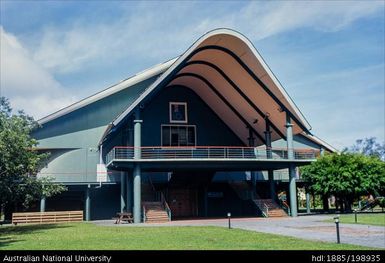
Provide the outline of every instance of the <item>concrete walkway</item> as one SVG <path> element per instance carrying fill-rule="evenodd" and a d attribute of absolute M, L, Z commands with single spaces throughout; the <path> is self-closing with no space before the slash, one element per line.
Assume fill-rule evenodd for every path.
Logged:
<path fill-rule="evenodd" d="M 237 228 L 247 230 L 295 237 L 309 240 L 313 240 L 329 242 L 336 242 L 336 228 L 334 222 L 321 222 L 333 218 L 333 215 L 313 215 L 311 216 L 301 216 L 294 218 L 246 218 L 232 219 L 231 224 L 232 228 Z M 385 227 L 377 226 L 354 224 L 340 224 L 340 231 L 341 243 L 351 244 L 377 248 L 385 248 Z M 150 224 L 120 224 L 116 225 L 113 220 L 92 221 L 97 225 L 123 227 L 147 227 L 154 226 L 161 227 L 184 226 L 213 226 L 228 227 L 228 219 L 206 219 L 204 220 L 194 220 L 174 221 L 166 223 Z"/>

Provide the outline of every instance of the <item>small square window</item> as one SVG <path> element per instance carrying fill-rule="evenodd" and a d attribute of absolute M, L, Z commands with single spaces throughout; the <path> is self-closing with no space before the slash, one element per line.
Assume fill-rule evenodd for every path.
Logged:
<path fill-rule="evenodd" d="M 187 123 L 187 103 L 183 102 L 170 102 L 170 123 Z"/>

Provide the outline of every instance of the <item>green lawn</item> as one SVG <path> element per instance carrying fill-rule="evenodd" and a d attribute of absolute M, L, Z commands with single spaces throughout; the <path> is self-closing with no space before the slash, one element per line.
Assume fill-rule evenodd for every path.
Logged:
<path fill-rule="evenodd" d="M 376 225 L 381 226 L 385 226 L 385 213 L 366 214 L 364 213 L 362 214 L 358 213 L 357 216 L 357 223 L 360 224 Z M 355 215 L 353 214 L 342 214 L 344 215 L 340 215 L 340 222 L 343 223 L 355 223 Z M 332 220 L 327 220 L 327 222 L 331 222 L 335 220 L 330 219 Z"/>
<path fill-rule="evenodd" d="M 30 225 L 8 226 L 0 227 L 0 250 L 12 249 L 29 250 L 45 250 L 49 249 L 58 250 L 82 250 L 86 249 L 97 250 L 177 250 L 181 249 L 186 250 L 231 249 L 274 250 L 342 250 L 366 249 L 363 247 L 351 245 L 308 241 L 294 238 L 255 232 L 237 229 L 230 229 L 218 227 L 115 227 L 97 226 L 91 223 L 70 223 L 72 224 L 49 225 Z"/>

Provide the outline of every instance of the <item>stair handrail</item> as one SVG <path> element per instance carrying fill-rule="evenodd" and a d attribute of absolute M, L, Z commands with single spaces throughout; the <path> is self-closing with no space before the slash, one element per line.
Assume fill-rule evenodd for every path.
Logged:
<path fill-rule="evenodd" d="M 142 206 L 143 210 L 143 222 L 144 224 L 147 220 L 146 211 L 145 205 Z"/>
<path fill-rule="evenodd" d="M 263 203 L 264 207 L 265 212 L 264 210 L 265 216 L 265 217 L 269 217 L 269 207 L 265 204 L 267 203 Z"/>
<path fill-rule="evenodd" d="M 161 201 L 163 205 L 163 206 L 167 213 L 169 221 L 171 221 L 172 215 L 171 210 L 164 196 L 163 192 L 160 192 L 161 197 Z"/>
<path fill-rule="evenodd" d="M 290 210 L 290 206 L 288 205 L 286 201 L 282 200 L 280 200 L 281 202 L 281 207 L 285 210 L 286 210 L 287 213 L 290 217 L 291 212 Z"/>
<path fill-rule="evenodd" d="M 150 176 L 148 176 L 148 180 L 153 191 L 154 195 L 154 197 L 155 201 L 159 201 L 158 197 L 157 193 L 158 195 L 158 190 L 157 192 Z"/>

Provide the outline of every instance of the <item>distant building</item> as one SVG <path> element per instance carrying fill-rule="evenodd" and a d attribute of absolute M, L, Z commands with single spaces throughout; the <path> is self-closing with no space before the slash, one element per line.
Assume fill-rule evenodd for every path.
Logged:
<path fill-rule="evenodd" d="M 323 151 L 335 151 L 332 147 L 311 134 L 310 125 L 248 39 L 239 33 L 228 29 L 216 29 L 202 36 L 181 56 L 146 70 L 102 91 L 52 114 L 38 121 L 43 126 L 32 134 L 39 141 L 39 151 L 51 151 L 51 157 L 38 176 L 54 176 L 55 180 L 68 186 L 69 191 L 41 202 L 41 210 L 75 210 L 84 209 L 86 220 L 112 218 L 119 210 L 132 212 L 136 223 L 144 221 L 159 221 L 178 218 L 223 217 L 229 212 L 234 216 L 248 216 L 267 215 L 266 206 L 275 206 L 279 210 L 277 190 L 286 190 L 292 217 L 297 215 L 296 183 L 300 181 L 295 167 L 311 163 Z"/>

